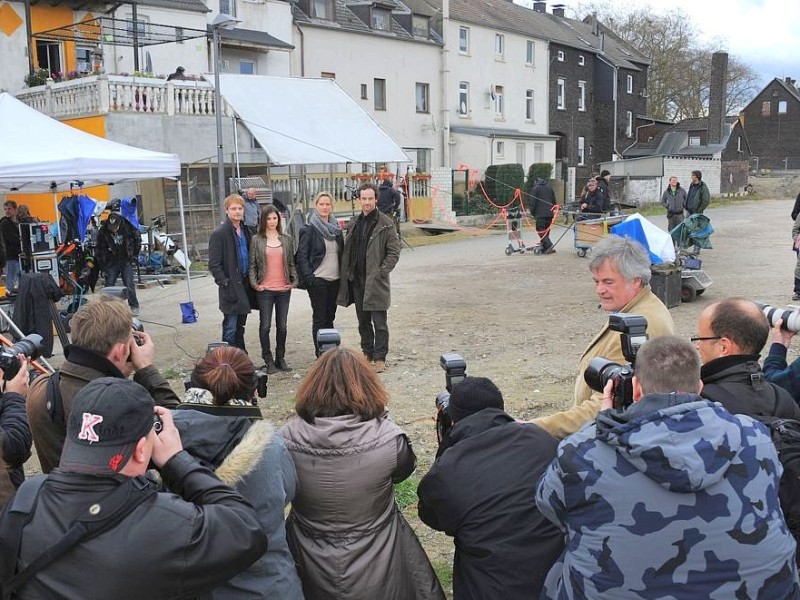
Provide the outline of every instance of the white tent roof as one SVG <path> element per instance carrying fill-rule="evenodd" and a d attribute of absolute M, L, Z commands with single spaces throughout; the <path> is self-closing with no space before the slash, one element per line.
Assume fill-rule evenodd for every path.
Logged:
<path fill-rule="evenodd" d="M 0 178 L 0 191 L 17 191 L 24 193 L 49 192 L 54 181 L 60 189 L 72 182 L 81 181 L 85 187 L 128 181 L 178 176 L 180 172 L 179 156 L 136 148 L 108 140 L 86 133 L 55 120 L 26 105 L 7 93 L 1 93 L 0 98 Z"/>
<path fill-rule="evenodd" d="M 331 79 L 319 79 L 220 74 L 220 92 L 266 152 L 272 162 L 280 165 L 361 162 L 408 162 L 409 158 L 366 112 Z"/>

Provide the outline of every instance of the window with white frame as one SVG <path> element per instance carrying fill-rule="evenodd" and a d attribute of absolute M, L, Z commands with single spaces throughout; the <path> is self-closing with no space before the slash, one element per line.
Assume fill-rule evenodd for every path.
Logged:
<path fill-rule="evenodd" d="M 633 92 L 633 76 L 631 75 L 627 75 L 626 78 L 626 93 L 628 94 L 632 94 Z"/>
<path fill-rule="evenodd" d="M 788 109 L 788 105 L 786 100 L 782 100 L 778 102 L 778 114 L 786 114 Z"/>
<path fill-rule="evenodd" d="M 415 87 L 415 95 L 416 113 L 429 113 L 429 83 L 416 82 Z"/>
<path fill-rule="evenodd" d="M 334 0 L 311 0 L 311 14 L 310 16 L 318 19 L 329 20 L 333 20 L 333 4 Z"/>
<path fill-rule="evenodd" d="M 494 52 L 496 58 L 504 58 L 505 48 L 505 36 L 502 34 L 495 34 L 495 41 Z"/>
<path fill-rule="evenodd" d="M 391 31 L 391 12 L 390 10 L 373 6 L 371 10 L 371 25 L 372 29 L 382 31 Z"/>
<path fill-rule="evenodd" d="M 458 106 L 458 114 L 461 116 L 468 116 L 469 112 L 469 83 L 463 81 L 459 83 Z"/>
<path fill-rule="evenodd" d="M 585 164 L 585 139 L 582 135 L 577 138 L 577 163 L 580 167 Z"/>
<path fill-rule="evenodd" d="M 565 110 L 566 106 L 565 93 L 566 84 L 565 79 L 561 78 L 557 78 L 557 109 L 561 110 Z"/>
<path fill-rule="evenodd" d="M 535 61 L 535 42 L 531 40 L 527 40 L 526 45 L 526 66 L 533 66 Z"/>
<path fill-rule="evenodd" d="M 630 111 L 626 111 L 626 126 L 625 133 L 626 137 L 631 137 L 633 133 L 633 113 Z"/>
<path fill-rule="evenodd" d="M 564 62 L 565 60 L 565 55 L 564 51 L 559 50 L 558 52 L 557 50 L 557 60 L 560 62 Z"/>
<path fill-rule="evenodd" d="M 374 78 L 374 85 L 373 95 L 374 101 L 374 110 L 386 110 L 386 80 L 384 79 Z"/>
<path fill-rule="evenodd" d="M 75 50 L 76 56 L 76 70 L 82 74 L 86 74 L 92 71 L 92 47 L 76 46 Z"/>
<path fill-rule="evenodd" d="M 690 135 L 688 139 L 688 145 L 692 147 L 696 147 L 701 145 L 701 136 L 697 135 Z"/>
<path fill-rule="evenodd" d="M 225 14 L 236 17 L 237 15 L 236 4 L 236 0 L 219 0 L 219 11 L 221 14 Z"/>
<path fill-rule="evenodd" d="M 579 55 L 578 58 L 578 65 L 580 66 L 584 66 L 585 64 L 585 56 L 583 55 Z"/>
<path fill-rule="evenodd" d="M 255 73 L 255 62 L 252 60 L 241 59 L 239 62 L 239 74 L 254 75 Z"/>
<path fill-rule="evenodd" d="M 544 154 L 544 145 L 540 143 L 534 143 L 534 156 L 533 161 L 539 163 L 543 162 Z"/>
<path fill-rule="evenodd" d="M 526 91 L 525 104 L 526 120 L 530 121 L 534 121 L 534 90 L 528 89 Z"/>
<path fill-rule="evenodd" d="M 496 141 L 496 152 L 497 158 L 504 158 L 505 154 L 505 143 L 502 141 Z"/>
<path fill-rule="evenodd" d="M 578 92 L 579 90 L 578 99 L 578 110 L 582 112 L 586 110 L 586 81 L 578 81 Z"/>
<path fill-rule="evenodd" d="M 468 27 L 463 27 L 463 26 L 459 28 L 459 52 L 464 53 L 469 53 L 470 31 Z"/>
<path fill-rule="evenodd" d="M 495 118 L 504 118 L 504 87 L 500 85 L 494 85 L 494 106 Z"/>

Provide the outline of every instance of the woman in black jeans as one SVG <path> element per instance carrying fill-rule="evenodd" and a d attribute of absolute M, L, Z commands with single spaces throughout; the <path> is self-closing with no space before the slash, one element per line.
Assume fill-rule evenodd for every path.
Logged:
<path fill-rule="evenodd" d="M 300 280 L 300 286 L 307 289 L 312 307 L 312 335 L 316 355 L 320 356 L 317 341 L 318 329 L 333 328 L 337 305 L 336 301 L 339 288 L 340 268 L 343 245 L 343 236 L 342 231 L 332 213 L 332 197 L 326 192 L 320 192 L 315 198 L 315 208 L 308 223 L 299 230 L 298 247 L 296 255 L 297 269 Z"/>
<path fill-rule="evenodd" d="M 262 354 L 268 374 L 280 371 L 292 371 L 285 361 L 285 349 L 287 333 L 287 321 L 291 290 L 297 283 L 297 279 L 291 238 L 282 233 L 279 213 L 274 206 L 268 205 L 262 212 L 259 221 L 257 233 L 252 239 L 250 249 L 250 265 L 249 274 L 250 282 L 257 295 L 260 317 L 259 334 Z M 273 308 L 275 308 L 276 336 L 275 355 L 273 360 L 269 337 Z"/>

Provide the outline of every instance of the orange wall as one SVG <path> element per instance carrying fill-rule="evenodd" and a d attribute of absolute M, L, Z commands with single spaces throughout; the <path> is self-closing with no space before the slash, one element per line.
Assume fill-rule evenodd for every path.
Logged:
<path fill-rule="evenodd" d="M 7 194 L 5 198 L 15 201 L 19 204 L 25 204 L 29 206 L 32 215 L 42 220 L 55 222 L 55 208 L 52 192 L 44 194 Z M 84 118 L 67 120 L 61 122 L 80 130 L 104 138 L 105 134 L 105 119 L 102 115 Z M 110 198 L 109 186 L 98 186 L 96 187 L 83 188 L 82 192 L 96 200 L 107 202 Z M 61 190 L 57 194 L 58 199 L 70 192 Z"/>
<path fill-rule="evenodd" d="M 34 39 L 47 39 L 47 36 L 36 36 L 36 32 L 41 32 L 73 24 L 76 20 L 74 12 L 66 6 L 37 5 L 31 6 L 31 29 Z M 66 42 L 62 43 L 62 56 L 65 72 L 76 70 L 76 55 L 74 42 Z M 34 66 L 39 67 L 35 44 L 33 44 Z"/>

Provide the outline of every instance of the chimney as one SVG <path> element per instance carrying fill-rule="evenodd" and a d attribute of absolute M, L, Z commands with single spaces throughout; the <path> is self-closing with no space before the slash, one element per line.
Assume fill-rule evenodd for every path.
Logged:
<path fill-rule="evenodd" d="M 597 36 L 599 32 L 599 28 L 597 16 L 597 11 L 593 12 L 591 16 L 592 34 L 596 36 Z"/>
<path fill-rule="evenodd" d="M 546 11 L 546 2 L 542 1 L 535 1 L 533 4 L 533 8 L 535 12 L 545 13 Z"/>
<path fill-rule="evenodd" d="M 712 55 L 711 77 L 710 86 L 708 117 L 708 144 L 718 144 L 722 141 L 722 137 L 725 114 L 727 79 L 728 59 L 728 54 L 723 52 L 717 52 Z"/>
<path fill-rule="evenodd" d="M 557 17 L 564 18 L 565 16 L 565 5 L 561 4 L 553 5 L 553 9 L 552 14 Z"/>

